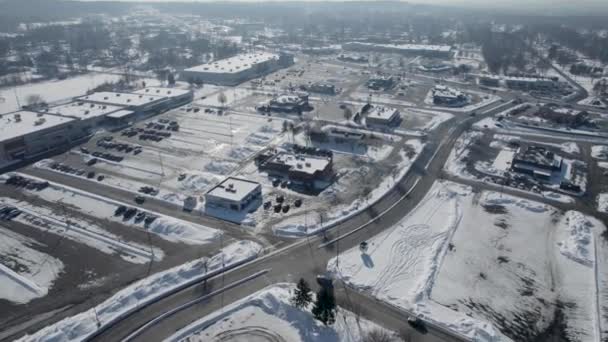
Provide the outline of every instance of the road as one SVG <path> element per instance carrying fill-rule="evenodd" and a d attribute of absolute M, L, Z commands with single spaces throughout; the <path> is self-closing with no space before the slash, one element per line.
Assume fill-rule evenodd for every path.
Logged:
<path fill-rule="evenodd" d="M 327 263 L 340 250 L 351 248 L 396 224 L 422 200 L 441 172 L 455 142 L 461 134 L 469 128 L 475 120 L 496 114 L 513 104 L 494 103 L 488 106 L 488 110 L 482 115 L 472 117 L 466 114 L 460 114 L 442 125 L 429 136 L 428 142 L 411 169 L 401 181 L 379 201 L 366 210 L 336 226 L 324 236 L 320 235 L 300 240 L 256 260 L 236 270 L 231 271 L 208 281 L 206 289 L 203 285 L 193 286 L 142 309 L 116 324 L 93 339 L 95 341 L 117 341 L 127 336 L 139 327 L 165 312 L 199 297 L 209 291 L 222 287 L 263 269 L 271 269 L 266 275 L 229 290 L 222 294 L 177 313 L 142 333 L 136 340 L 141 341 L 158 340 L 169 336 L 178 329 L 201 317 L 267 286 L 279 282 L 293 282 L 302 277 L 314 284 L 316 275 L 325 271 Z M 362 316 L 387 328 L 398 331 L 409 328 L 406 322 L 407 314 L 383 303 L 358 294 L 354 291 L 343 288 L 338 293 L 338 304 L 348 307 L 347 293 L 354 298 L 359 306 L 366 309 L 361 311 Z M 410 331 L 415 341 L 448 341 L 455 340 L 438 331 L 430 330 L 427 334 L 422 335 L 415 331 Z M 317 248 L 322 242 L 355 230 L 356 232 L 325 248 Z M 364 225 L 365 229 L 356 230 Z"/>

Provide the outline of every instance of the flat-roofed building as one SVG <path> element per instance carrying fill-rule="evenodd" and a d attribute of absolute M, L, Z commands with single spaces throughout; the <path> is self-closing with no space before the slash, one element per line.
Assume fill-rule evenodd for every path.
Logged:
<path fill-rule="evenodd" d="M 551 177 L 553 172 L 559 172 L 562 167 L 562 163 L 563 159 L 552 152 L 541 146 L 521 146 L 515 154 L 511 163 L 511 168 L 516 172 L 528 174 L 543 180 L 549 180 Z"/>
<path fill-rule="evenodd" d="M 431 57 L 437 57 L 450 58 L 454 55 L 451 46 L 445 45 L 412 44 L 380 44 L 361 42 L 350 42 L 342 45 L 343 50 L 356 51 L 374 51 L 392 53 L 397 53 L 407 55 L 417 55 Z"/>
<path fill-rule="evenodd" d="M 256 107 L 258 111 L 267 112 L 273 111 L 276 112 L 297 112 L 299 113 L 308 109 L 309 107 L 309 98 L 308 94 L 302 93 L 297 94 L 283 94 L 276 97 L 268 101 L 263 102 Z"/>
<path fill-rule="evenodd" d="M 171 107 L 176 107 L 187 104 L 193 100 L 193 90 L 175 88 L 157 87 L 148 87 L 133 92 L 134 94 L 147 95 L 163 96 L 168 98 L 170 103 Z"/>
<path fill-rule="evenodd" d="M 76 102 L 82 102 L 99 104 L 104 105 L 120 106 L 138 113 L 144 114 L 165 109 L 168 107 L 168 98 L 164 96 L 132 93 L 110 92 L 96 92 L 89 95 L 82 96 L 75 99 Z"/>
<path fill-rule="evenodd" d="M 183 70 L 180 74 L 180 78 L 185 81 L 197 83 L 209 83 L 219 85 L 237 85 L 248 80 L 268 74 L 282 68 L 287 67 L 293 64 L 294 60 L 292 55 L 284 54 L 278 54 L 266 52 L 257 52 L 251 53 L 241 54 Z"/>
<path fill-rule="evenodd" d="M 468 103 L 469 99 L 464 93 L 455 89 L 442 85 L 436 85 L 432 90 L 433 103 L 437 105 L 450 106 L 463 106 Z"/>
<path fill-rule="evenodd" d="M 556 86 L 557 82 L 550 78 L 536 77 L 514 77 L 505 77 L 504 79 L 506 84 L 508 88 L 512 89 L 523 90 L 545 90 L 550 89 Z"/>
<path fill-rule="evenodd" d="M 367 112 L 366 120 L 366 124 L 369 125 L 392 126 L 397 124 L 401 118 L 399 110 L 390 107 L 376 106 Z"/>
<path fill-rule="evenodd" d="M 262 189 L 260 184 L 256 182 L 240 178 L 233 177 L 229 177 L 208 191 L 205 195 L 205 205 L 206 209 L 223 209 L 238 212 L 253 210 L 255 204 L 261 203 L 262 193 Z"/>
<path fill-rule="evenodd" d="M 257 160 L 258 166 L 261 170 L 266 171 L 270 174 L 288 178 L 295 183 L 309 185 L 313 185 L 315 181 L 319 181 L 328 180 L 333 175 L 333 159 L 331 155 L 327 153 L 323 153 L 318 155 L 313 155 L 298 153 L 273 151 L 268 153 L 261 158 Z"/>
<path fill-rule="evenodd" d="M 10 161 L 27 159 L 68 145 L 89 134 L 89 131 L 82 124 L 82 120 L 78 120 L 71 117 L 26 111 L 20 111 L 18 112 L 0 115 L 0 164 Z"/>

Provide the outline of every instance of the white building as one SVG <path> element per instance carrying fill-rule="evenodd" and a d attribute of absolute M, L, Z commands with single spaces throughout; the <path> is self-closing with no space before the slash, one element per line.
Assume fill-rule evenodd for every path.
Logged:
<path fill-rule="evenodd" d="M 89 133 L 86 128 L 82 125 L 83 120 L 78 120 L 67 116 L 63 116 L 25 111 L 18 112 L 0 115 L 0 164 L 4 164 L 11 161 L 29 158 L 45 153 L 72 143 L 85 136 Z"/>
<path fill-rule="evenodd" d="M 512 89 L 529 90 L 544 90 L 553 88 L 557 83 L 551 79 L 547 78 L 538 77 L 505 77 L 504 79 L 506 84 L 508 88 Z"/>
<path fill-rule="evenodd" d="M 390 126 L 395 124 L 401 119 L 399 110 L 393 108 L 380 106 L 376 106 L 368 112 L 366 119 L 366 125 L 375 125 Z"/>
<path fill-rule="evenodd" d="M 214 187 L 205 194 L 205 204 L 206 210 L 211 209 L 223 209 L 237 212 L 241 212 L 251 210 L 261 204 L 262 193 L 260 184 L 256 182 L 234 177 L 229 177 Z"/>
<path fill-rule="evenodd" d="M 149 87 L 132 92 L 135 94 L 144 95 L 164 96 L 168 98 L 171 105 L 171 107 L 177 107 L 188 103 L 193 100 L 193 91 L 191 90 L 175 88 L 153 87 Z"/>
<path fill-rule="evenodd" d="M 167 108 L 168 102 L 168 98 L 164 96 L 154 95 L 148 95 L 132 93 L 110 92 L 96 92 L 92 94 L 79 97 L 75 99 L 78 102 L 94 103 L 103 105 L 120 106 L 138 113 L 149 113 Z"/>
<path fill-rule="evenodd" d="M 367 52 L 372 51 L 391 53 L 398 53 L 406 55 L 418 55 L 432 57 L 452 58 L 453 54 L 451 46 L 445 45 L 410 44 L 380 44 L 360 42 L 351 42 L 341 45 L 344 50 Z"/>
<path fill-rule="evenodd" d="M 209 83 L 219 85 L 237 85 L 248 80 L 268 74 L 282 68 L 287 67 L 293 64 L 293 56 L 284 54 L 278 54 L 266 52 L 257 52 L 253 53 L 241 54 L 235 56 L 194 67 L 186 69 L 179 75 L 183 81 Z"/>

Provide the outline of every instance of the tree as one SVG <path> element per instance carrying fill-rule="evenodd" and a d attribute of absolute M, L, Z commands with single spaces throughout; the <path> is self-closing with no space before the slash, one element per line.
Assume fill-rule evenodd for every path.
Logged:
<path fill-rule="evenodd" d="M 227 102 L 227 98 L 224 92 L 220 92 L 217 97 L 218 102 L 220 103 L 223 108 L 226 102 Z"/>
<path fill-rule="evenodd" d="M 307 282 L 302 278 L 300 278 L 295 289 L 293 294 L 292 301 L 293 305 L 298 308 L 305 308 L 311 303 L 312 299 L 311 290 Z"/>
<path fill-rule="evenodd" d="M 316 319 L 320 321 L 325 325 L 332 325 L 335 321 L 335 314 L 336 304 L 334 295 L 333 290 L 323 287 L 317 292 L 316 300 L 312 309 L 312 313 Z"/>
<path fill-rule="evenodd" d="M 386 330 L 378 328 L 377 328 L 368 332 L 362 337 L 361 341 L 364 342 L 395 342 L 399 341 L 399 338 L 395 337 L 394 335 L 390 333 Z"/>
<path fill-rule="evenodd" d="M 169 73 L 167 79 L 169 85 L 175 85 L 176 82 L 175 77 L 173 73 Z"/>
<path fill-rule="evenodd" d="M 343 114 L 344 118 L 348 121 L 351 119 L 353 114 L 351 109 L 349 107 L 345 107 L 343 110 Z"/>

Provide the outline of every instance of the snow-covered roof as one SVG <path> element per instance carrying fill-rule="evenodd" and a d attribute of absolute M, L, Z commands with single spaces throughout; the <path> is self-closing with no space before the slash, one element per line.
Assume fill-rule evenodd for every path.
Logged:
<path fill-rule="evenodd" d="M 97 92 L 92 94 L 83 96 L 76 98 L 77 101 L 92 102 L 101 103 L 110 105 L 127 106 L 143 106 L 167 98 L 164 96 L 148 95 L 129 93 L 107 92 Z"/>
<path fill-rule="evenodd" d="M 456 98 L 464 95 L 461 91 L 442 85 L 437 85 L 433 88 L 432 92 L 434 97 L 449 98 Z"/>
<path fill-rule="evenodd" d="M 326 157 L 321 157 L 302 155 L 298 155 L 286 152 L 282 152 L 273 157 L 272 161 L 278 163 L 290 166 L 292 170 L 297 170 L 297 171 L 306 173 L 311 175 L 318 171 L 322 171 L 325 170 L 330 162 L 330 159 Z"/>
<path fill-rule="evenodd" d="M 273 53 L 263 52 L 257 52 L 255 53 L 241 54 L 228 58 L 197 66 L 183 70 L 189 72 L 219 73 L 236 73 L 250 68 L 255 65 L 275 59 L 279 59 L 279 55 Z"/>
<path fill-rule="evenodd" d="M 4 142 L 12 139 L 38 131 L 65 124 L 75 120 L 71 118 L 47 114 L 38 113 L 27 111 L 21 111 L 13 113 L 0 115 L 0 141 Z"/>
<path fill-rule="evenodd" d="M 371 117 L 375 119 L 390 121 L 397 115 L 399 115 L 399 111 L 397 109 L 393 108 L 380 106 L 376 106 L 368 113 L 368 117 Z"/>
<path fill-rule="evenodd" d="M 228 177 L 223 181 L 207 192 L 207 194 L 215 197 L 220 198 L 226 199 L 231 201 L 240 202 L 259 187 L 260 187 L 260 184 L 256 182 L 244 179 L 232 177 Z"/>
<path fill-rule="evenodd" d="M 130 110 L 124 109 L 112 113 L 108 115 L 107 116 L 107 117 L 115 119 L 120 119 L 127 116 L 132 115 L 134 112 Z"/>
<path fill-rule="evenodd" d="M 553 82 L 552 80 L 548 78 L 538 77 L 521 77 L 510 76 L 503 78 L 508 82 L 524 82 L 528 83 L 543 82 Z"/>
<path fill-rule="evenodd" d="M 449 52 L 452 50 L 451 46 L 445 45 L 438 45 L 416 44 L 380 44 L 357 42 L 350 43 L 346 43 L 345 45 L 351 44 L 354 45 L 392 49 L 407 51 L 428 51 Z"/>
<path fill-rule="evenodd" d="M 192 91 L 185 89 L 174 88 L 156 87 L 149 87 L 142 89 L 132 92 L 136 94 L 150 95 L 163 96 L 171 98 L 174 97 L 178 97 L 189 93 Z"/>
<path fill-rule="evenodd" d="M 78 101 L 66 104 L 48 108 L 46 112 L 59 115 L 72 117 L 74 118 L 83 120 L 100 116 L 104 116 L 108 114 L 124 108 L 120 106 L 93 103 L 89 103 Z"/>

